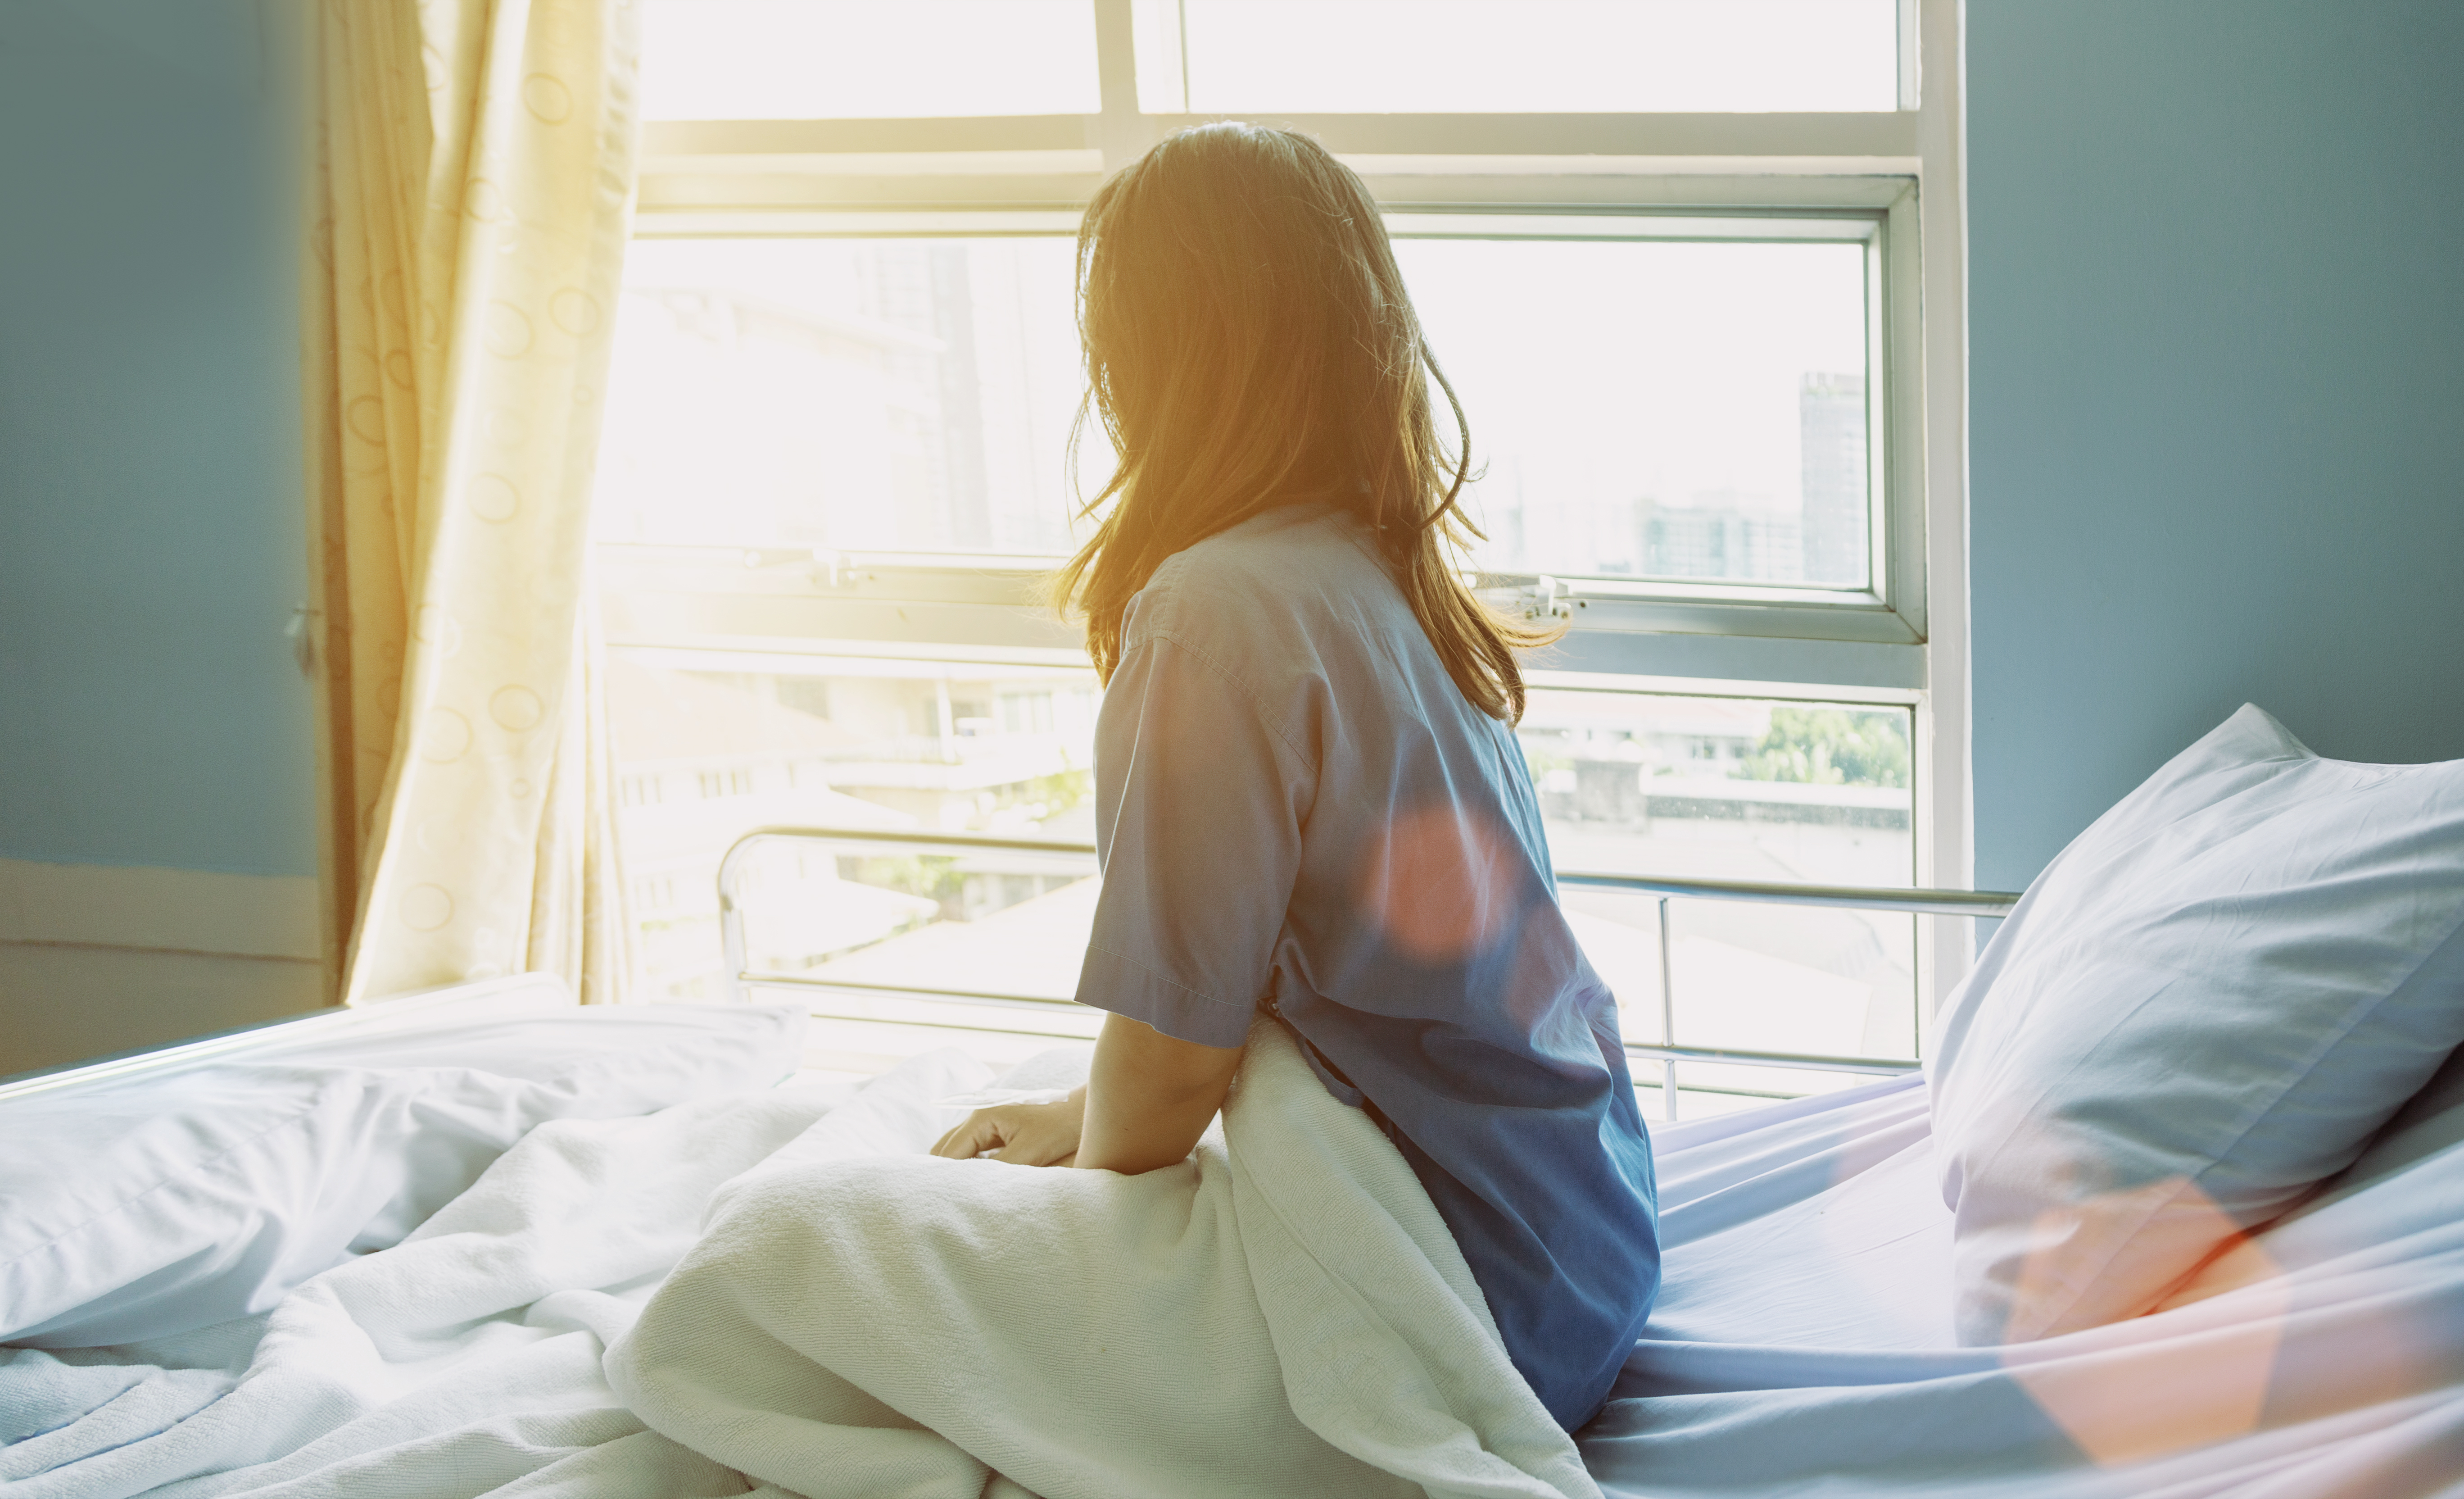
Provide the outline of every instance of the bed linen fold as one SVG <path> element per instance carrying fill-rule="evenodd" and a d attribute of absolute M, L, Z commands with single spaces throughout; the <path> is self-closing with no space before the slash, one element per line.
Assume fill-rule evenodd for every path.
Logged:
<path fill-rule="evenodd" d="M 150 1343 L 90 1350 L 0 1350 L 0 1486 L 13 1499 L 220 1499 L 224 1496 L 451 1498 L 490 1493 L 578 1499 L 697 1499 L 752 1490 L 741 1476 L 648 1431 L 605 1384 L 600 1361 L 661 1279 L 692 1244 L 712 1192 L 863 1094 L 826 1085 L 708 1099 L 628 1119 L 554 1121 L 533 1130 L 465 1192 L 393 1247 L 347 1262 L 301 1286 L 271 1312 Z M 985 1081 L 981 1067 L 945 1052 L 908 1068 L 890 1091 L 923 1096 Z"/>
<path fill-rule="evenodd" d="M 765 1168 L 724 1193 L 708 1232 L 606 1359 L 611 1383 L 650 1428 L 720 1462 L 797 1493 L 976 1499 L 998 1476 L 1045 1499 L 1276 1494 L 1571 1499 L 1598 1493 L 1571 1442 L 1514 1371 L 1461 1253 L 1406 1162 L 1364 1114 L 1331 1098 L 1279 1026 L 1257 1025 L 1221 1124 L 1183 1164 L 1133 1177 L 915 1156 L 822 1158 Z"/>

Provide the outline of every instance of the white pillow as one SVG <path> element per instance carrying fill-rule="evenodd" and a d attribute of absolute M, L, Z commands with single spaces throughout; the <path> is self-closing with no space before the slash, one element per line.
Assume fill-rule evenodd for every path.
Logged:
<path fill-rule="evenodd" d="M 1955 1325 L 1969 1345 L 2030 1340 L 2144 1313 L 2212 1256 L 2343 1168 L 2464 1038 L 2464 762 L 2377 766 L 2318 759 L 2257 707 L 2246 706 L 2088 827 L 2035 882 L 1947 1005 L 1931 1069 L 1934 1139 L 1946 1202 L 1954 1210 Z"/>
<path fill-rule="evenodd" d="M 474 1023 L 464 1012 L 377 1024 L 370 1031 L 283 1047 L 261 1061 L 233 1062 L 24 1097 L 0 1106 L 0 1341 L 43 1348 L 97 1346 L 171 1334 L 268 1309 L 299 1283 L 356 1252 L 386 1247 L 464 1189 L 532 1127 L 552 1118 L 628 1116 L 719 1093 L 771 1086 L 799 1064 L 805 1015 L 796 1006 L 578 1006 L 551 1016 Z"/>

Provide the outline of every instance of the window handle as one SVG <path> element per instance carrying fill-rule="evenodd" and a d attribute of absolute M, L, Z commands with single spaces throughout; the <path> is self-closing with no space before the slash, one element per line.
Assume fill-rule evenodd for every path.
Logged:
<path fill-rule="evenodd" d="M 1575 590 L 1562 580 L 1549 575 L 1538 575 L 1515 595 L 1521 606 L 1522 617 L 1529 620 L 1563 620 L 1571 618 L 1574 609 L 1585 606 L 1575 596 Z"/>

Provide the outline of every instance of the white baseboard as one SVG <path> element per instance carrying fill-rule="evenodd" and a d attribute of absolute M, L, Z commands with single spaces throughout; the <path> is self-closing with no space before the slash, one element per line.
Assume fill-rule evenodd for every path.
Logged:
<path fill-rule="evenodd" d="M 321 962 L 318 881 L 312 877 L 259 876 L 141 867 L 69 865 L 0 858 L 0 942 L 106 947 L 216 956 L 279 959 Z"/>

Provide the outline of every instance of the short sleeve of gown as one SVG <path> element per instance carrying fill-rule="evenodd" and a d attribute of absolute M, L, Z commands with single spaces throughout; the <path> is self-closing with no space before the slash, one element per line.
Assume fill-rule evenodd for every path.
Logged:
<path fill-rule="evenodd" d="M 1273 956 L 1299 870 L 1302 822 L 1313 780 L 1303 758 L 1264 720 L 1253 698 L 1208 660 L 1167 637 L 1152 636 L 1136 645 L 1114 672 L 1099 714 L 1096 738 L 1097 839 L 1105 875 L 1076 998 L 1086 1004 L 1132 1017 L 1178 1039 L 1228 1048 L 1243 1043 L 1257 1003 L 1266 992 Z"/>

